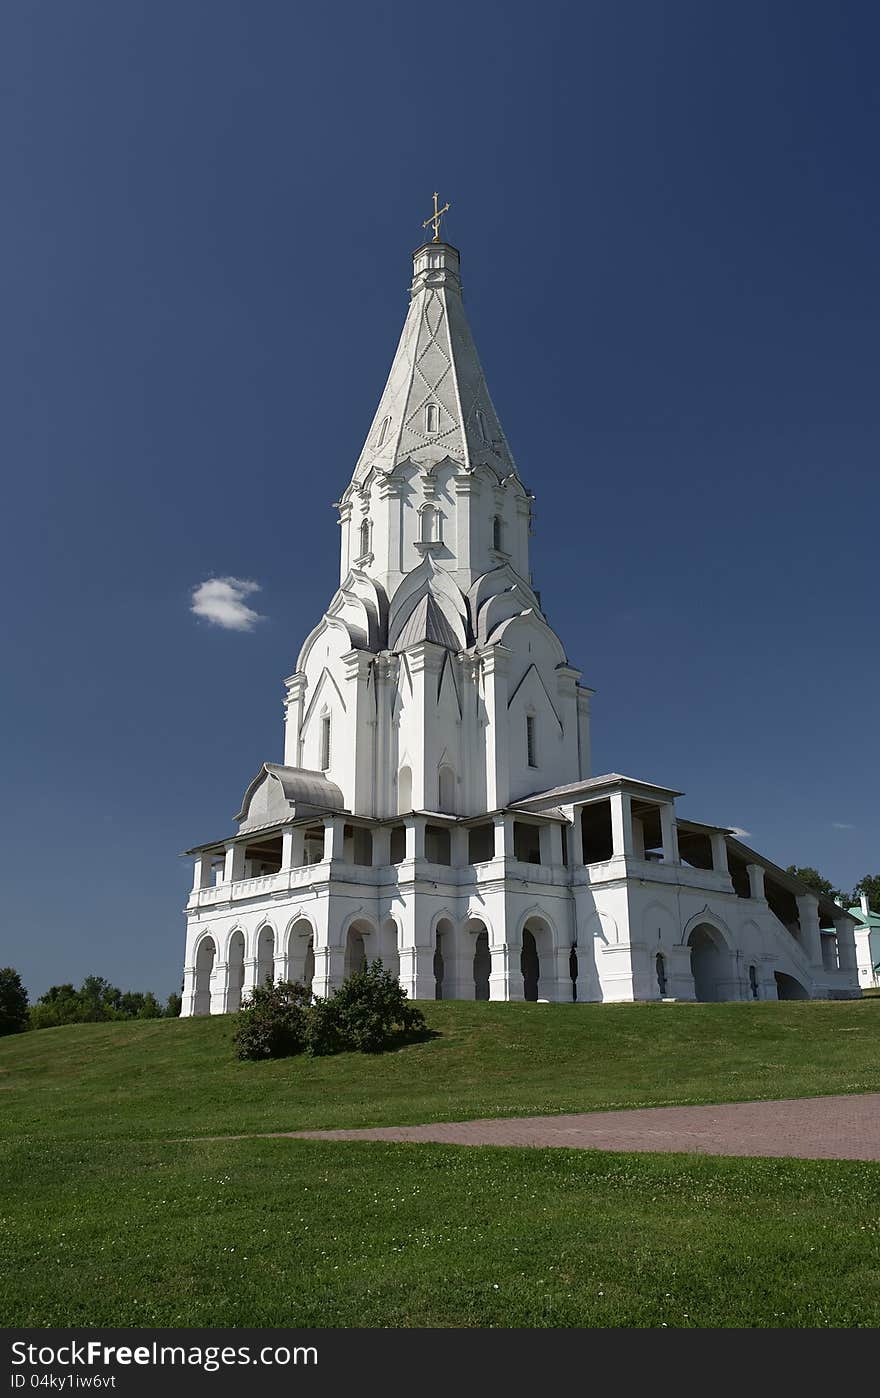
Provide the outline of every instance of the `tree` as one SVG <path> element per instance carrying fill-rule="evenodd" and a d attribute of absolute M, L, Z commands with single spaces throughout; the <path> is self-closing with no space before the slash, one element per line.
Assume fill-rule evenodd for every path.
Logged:
<path fill-rule="evenodd" d="M 20 1032 L 29 1028 L 28 996 L 18 972 L 10 967 L 0 968 L 0 1036 Z"/>
<path fill-rule="evenodd" d="M 174 991 L 168 998 L 164 1011 L 164 1017 L 175 1018 L 180 1016 L 182 1008 L 182 995 Z"/>
<path fill-rule="evenodd" d="M 867 895 L 869 908 L 872 912 L 880 913 L 880 874 L 865 875 L 856 886 L 853 892 L 852 905 L 858 905 L 862 892 Z"/>
<path fill-rule="evenodd" d="M 847 896 L 837 889 L 814 868 L 810 867 L 798 867 L 791 865 L 786 867 L 786 872 L 798 878 L 818 895 L 827 897 L 843 905 L 847 904 Z"/>

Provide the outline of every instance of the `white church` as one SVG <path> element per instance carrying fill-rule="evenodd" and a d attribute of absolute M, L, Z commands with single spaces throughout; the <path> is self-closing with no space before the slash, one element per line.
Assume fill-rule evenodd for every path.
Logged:
<path fill-rule="evenodd" d="M 323 997 L 353 971 L 380 956 L 413 999 L 477 999 L 563 1002 L 847 998 L 860 995 L 852 916 L 743 844 L 728 828 L 678 818 L 675 790 L 616 773 L 593 776 L 590 757 L 590 690 L 546 619 L 530 578 L 529 549 L 533 496 L 522 481 L 491 399 L 463 308 L 459 251 L 441 240 L 434 220 L 434 240 L 415 251 L 408 313 L 383 394 L 350 482 L 339 499 L 340 584 L 287 679 L 283 762 L 266 762 L 245 791 L 233 834 L 191 850 L 196 869 L 187 914 L 183 1015 L 228 1014 L 265 978 L 305 980 Z"/>

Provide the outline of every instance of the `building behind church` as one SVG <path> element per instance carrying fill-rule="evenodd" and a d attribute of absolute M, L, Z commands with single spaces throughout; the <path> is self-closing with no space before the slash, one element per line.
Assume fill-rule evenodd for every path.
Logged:
<path fill-rule="evenodd" d="M 728 828 L 678 818 L 675 790 L 618 773 L 591 774 L 589 689 L 549 624 L 531 580 L 529 557 L 533 497 L 522 480 L 495 410 L 464 312 L 458 250 L 436 239 L 414 253 L 410 306 L 384 391 L 350 482 L 339 499 L 340 584 L 287 679 L 283 762 L 266 762 L 245 791 L 233 834 L 194 848 L 195 878 L 188 905 L 183 1014 L 229 1013 L 265 978 L 305 980 L 323 996 L 354 970 L 380 956 L 413 998 L 574 1001 L 848 998 L 859 995 L 853 916 L 742 843 Z"/>

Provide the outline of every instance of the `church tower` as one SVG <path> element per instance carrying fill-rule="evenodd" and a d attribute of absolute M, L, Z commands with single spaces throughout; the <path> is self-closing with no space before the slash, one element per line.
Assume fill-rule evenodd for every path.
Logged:
<path fill-rule="evenodd" d="M 356 814 L 383 816 L 420 809 L 468 816 L 492 810 L 542 787 L 589 775 L 588 692 L 543 615 L 529 575 L 531 496 L 522 482 L 490 395 L 464 310 L 458 250 L 437 240 L 415 251 L 408 313 L 383 393 L 350 481 L 340 498 L 340 587 L 303 649 L 288 683 L 285 766 L 326 770 Z"/>
<path fill-rule="evenodd" d="M 526 1000 L 744 999 L 858 994 L 852 917 L 734 839 L 731 830 L 676 819 L 673 789 L 616 774 L 590 776 L 589 691 L 544 615 L 532 585 L 529 556 L 531 503 L 493 403 L 464 311 L 459 252 L 440 238 L 435 195 L 434 239 L 414 252 L 410 300 L 400 340 L 365 443 L 337 503 L 340 531 L 339 585 L 286 680 L 283 762 L 265 762 L 245 792 L 233 834 L 193 848 L 194 882 L 188 905 L 182 1014 L 229 1013 L 266 978 L 303 981 L 324 997 L 354 971 L 379 956 L 412 998 Z"/>

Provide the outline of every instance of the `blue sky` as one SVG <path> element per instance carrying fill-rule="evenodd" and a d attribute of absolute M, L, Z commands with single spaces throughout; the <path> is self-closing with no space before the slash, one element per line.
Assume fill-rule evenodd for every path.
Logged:
<path fill-rule="evenodd" d="M 613 0 L 591 3 L 300 4 L 178 0 L 174 5 L 12 0 L 0 14 L 0 236 L 5 668 L 0 962 L 18 966 L 32 994 L 91 972 L 165 996 L 179 985 L 190 869 L 178 851 L 230 830 L 241 792 L 262 761 L 281 758 L 282 681 L 336 586 L 338 531 L 331 505 L 349 478 L 380 393 L 406 308 L 409 261 L 435 188 L 453 204 L 445 235 L 461 249 L 467 306 L 492 391 L 523 476 L 538 498 L 532 569 L 551 622 L 594 688 L 595 770 L 619 770 L 683 789 L 682 813 L 748 829 L 757 848 L 781 863 L 815 864 L 844 887 L 880 867 L 878 796 L 878 249 L 880 98 L 875 72 L 880 16 L 874 4 Z M 248 632 L 217 628 L 190 613 L 191 589 L 216 574 L 257 581 L 248 603 L 266 618 Z"/>

